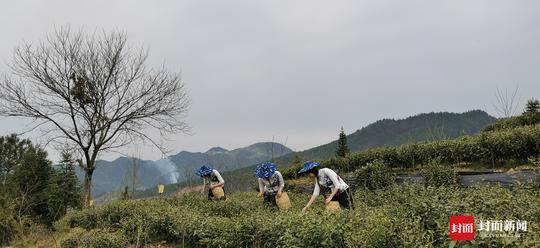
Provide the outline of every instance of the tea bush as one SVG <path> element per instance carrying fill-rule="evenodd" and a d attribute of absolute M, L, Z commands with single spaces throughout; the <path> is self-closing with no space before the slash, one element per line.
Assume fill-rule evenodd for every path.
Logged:
<path fill-rule="evenodd" d="M 478 247 L 507 246 L 529 246 L 540 243 L 540 232 L 534 231 L 540 229 L 540 194 L 537 189 L 524 185 L 507 188 L 491 186 L 460 187 L 455 185 L 440 187 L 427 187 L 417 184 L 392 185 L 382 189 L 360 189 L 354 192 L 355 210 L 327 214 L 320 199 L 307 214 L 300 211 L 309 198 L 308 194 L 289 193 L 293 206 L 288 212 L 263 208 L 262 200 L 256 197 L 254 192 L 231 194 L 228 201 L 209 202 L 201 195 L 191 194 L 176 198 L 164 199 L 119 201 L 108 205 L 71 213 L 55 224 L 58 230 L 80 234 L 71 236 L 62 241 L 63 247 L 71 245 L 101 245 L 105 246 L 122 245 L 141 246 L 166 243 L 174 246 L 201 247 L 413 247 L 421 246 L 430 247 L 450 246 L 451 242 L 448 237 L 448 220 L 451 215 L 473 215 L 478 219 L 527 220 L 529 231 L 520 238 L 510 240 L 503 238 L 478 238 L 465 244 Z M 86 234 L 92 234 L 92 239 Z"/>
<path fill-rule="evenodd" d="M 333 168 L 334 170 L 349 171 L 353 170 L 354 169 L 350 166 L 350 162 L 348 158 L 338 157 L 334 157 L 330 159 L 322 162 L 322 167 Z"/>
<path fill-rule="evenodd" d="M 343 171 L 353 171 L 367 164 L 377 160 L 391 167 L 408 168 L 414 167 L 418 165 L 428 165 L 432 160 L 437 159 L 443 164 L 448 165 L 464 163 L 485 163 L 494 165 L 499 162 L 505 160 L 512 160 L 526 162 L 531 157 L 536 157 L 540 155 L 540 125 L 533 125 L 481 133 L 473 136 L 466 136 L 458 139 L 416 143 L 394 147 L 384 147 L 371 149 L 362 151 L 352 154 L 347 158 L 338 160 L 332 159 L 323 162 L 324 165 L 334 169 L 339 169 Z"/>
<path fill-rule="evenodd" d="M 458 183 L 458 177 L 457 173 L 453 167 L 449 166 L 442 166 L 439 162 L 435 160 L 426 167 L 421 170 L 421 174 L 425 179 L 425 184 L 428 186 L 443 186 L 454 185 Z"/>
<path fill-rule="evenodd" d="M 303 167 L 300 165 L 292 165 L 287 167 L 281 171 L 282 175 L 285 179 L 294 179 L 298 178 L 298 171 Z"/>
<path fill-rule="evenodd" d="M 534 125 L 540 123 L 540 113 L 524 113 L 523 115 L 500 119 L 493 123 L 486 126 L 483 130 L 485 132 L 501 130 L 510 129 L 523 126 Z"/>
<path fill-rule="evenodd" d="M 79 230 L 75 230 L 75 234 L 71 234 L 70 236 L 59 243 L 62 248 L 100 248 L 104 247 L 113 248 L 123 248 L 128 246 L 129 244 L 125 236 L 119 233 L 111 232 L 107 230 L 92 230 L 88 232 L 83 232 Z"/>
<path fill-rule="evenodd" d="M 365 166 L 355 171 L 354 176 L 356 179 L 357 187 L 363 187 L 367 189 L 382 189 L 387 187 L 395 183 L 395 174 L 384 164 L 381 161 L 377 160 L 376 161 L 369 163 Z"/>

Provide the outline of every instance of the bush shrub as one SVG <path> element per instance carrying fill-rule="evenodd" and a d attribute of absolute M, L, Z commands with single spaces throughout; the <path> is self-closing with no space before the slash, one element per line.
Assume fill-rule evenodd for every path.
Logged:
<path fill-rule="evenodd" d="M 298 153 L 293 153 L 292 160 L 290 164 L 284 169 L 283 170 L 279 168 L 277 169 L 280 170 L 282 174 L 285 179 L 294 179 L 298 178 L 298 171 L 303 167 L 303 163 L 304 163 Z"/>
<path fill-rule="evenodd" d="M 382 209 L 369 209 L 361 214 L 356 213 L 347 226 L 348 230 L 345 235 L 345 241 L 348 247 L 398 247 L 402 246 L 402 242 L 400 240 L 398 226 L 400 223 L 398 219 L 392 216 L 386 215 Z"/>
<path fill-rule="evenodd" d="M 101 248 L 105 247 L 110 248 L 120 248 L 127 247 L 129 244 L 125 236 L 120 233 L 114 232 L 104 229 L 105 230 L 92 230 L 88 232 L 82 232 L 81 230 L 77 230 L 73 233 L 70 233 L 69 237 L 66 238 L 60 241 L 60 247 L 65 248 L 75 248 L 79 247 L 84 248 Z"/>
<path fill-rule="evenodd" d="M 91 229 L 96 227 L 97 225 L 97 216 L 94 209 L 90 208 L 91 209 L 87 209 L 83 212 L 81 212 L 77 211 L 72 213 L 72 218 L 66 218 L 62 219 L 67 222 L 65 226 L 72 228 L 73 227 L 79 227 L 87 229 Z"/>
<path fill-rule="evenodd" d="M 66 229 L 58 230 L 57 228 L 58 231 L 66 233 L 64 237 L 60 241 L 60 247 L 63 248 L 76 248 L 80 246 L 79 242 L 79 238 L 84 235 L 87 231 L 83 228 L 75 227 L 76 228 L 68 229 L 70 228 Z"/>
<path fill-rule="evenodd" d="M 424 177 L 426 186 L 437 186 L 435 187 L 444 186 L 455 185 L 458 181 L 458 177 L 457 173 L 453 167 L 441 165 L 436 159 L 429 165 L 421 170 L 421 175 Z"/>
<path fill-rule="evenodd" d="M 60 222 L 84 225 L 90 216 L 97 217 L 95 227 L 77 233 L 78 228 L 72 228 L 73 238 L 62 241 L 64 245 L 84 245 L 98 244 L 111 247 L 113 242 L 127 246 L 162 244 L 192 247 L 412 247 L 425 246 L 438 247 L 449 246 L 448 219 L 450 215 L 472 215 L 480 219 L 519 219 L 528 221 L 530 230 L 538 230 L 540 221 L 540 191 L 525 185 L 506 188 L 495 186 L 460 187 L 456 186 L 436 187 L 425 187 L 421 185 L 394 185 L 381 190 L 360 189 L 354 194 L 355 210 L 336 213 L 326 213 L 320 200 L 307 214 L 299 212 L 310 195 L 290 193 L 293 208 L 289 211 L 276 211 L 263 208 L 261 200 L 252 193 L 231 194 L 229 202 L 209 202 L 199 195 L 188 195 L 175 199 L 133 200 L 115 202 L 108 205 L 69 214 Z M 480 238 L 463 244 L 473 246 L 521 246 L 540 242 L 540 232 L 530 231 L 521 238 L 508 241 L 503 238 Z M 86 237 L 87 233 L 97 237 L 93 238 Z M 83 235 L 87 238 L 76 238 Z"/>
<path fill-rule="evenodd" d="M 281 175 L 285 178 L 283 179 L 294 179 L 298 178 L 298 172 L 302 167 L 299 165 L 292 165 L 287 167 L 281 171 L 279 171 L 283 174 Z"/>
<path fill-rule="evenodd" d="M 340 157 L 333 157 L 332 159 L 326 160 L 322 162 L 322 167 L 332 168 L 332 169 L 336 170 L 347 171 L 351 171 L 350 163 L 348 158 Z"/>
<path fill-rule="evenodd" d="M 528 159 L 529 163 L 530 163 L 535 166 L 540 167 L 540 156 L 536 156 L 538 157 L 531 157 Z"/>
<path fill-rule="evenodd" d="M 508 129 L 512 129 L 517 127 L 533 125 L 540 123 L 540 113 L 524 113 L 523 115 L 507 118 L 500 119 L 493 123 L 487 126 L 482 130 L 485 132 L 489 132 Z"/>
<path fill-rule="evenodd" d="M 331 168 L 343 169 L 346 171 L 352 171 L 376 160 L 378 160 L 391 167 L 410 168 L 419 165 L 426 165 L 435 159 L 439 159 L 442 164 L 450 165 L 454 164 L 479 162 L 484 163 L 495 164 L 502 160 L 513 160 L 526 162 L 528 158 L 535 157 L 540 155 L 540 125 L 533 125 L 495 131 L 496 132 L 484 132 L 478 135 L 470 136 L 466 136 L 458 139 L 429 142 L 424 142 L 399 146 L 400 147 L 385 147 L 366 150 L 358 152 L 349 156 L 346 166 L 331 159 L 322 163 Z"/>
<path fill-rule="evenodd" d="M 355 171 L 354 176 L 356 180 L 357 187 L 361 187 L 372 190 L 377 189 L 382 189 L 387 187 L 395 183 L 395 174 L 384 164 L 381 161 L 377 160 L 376 161 L 369 163 L 365 166 Z"/>
<path fill-rule="evenodd" d="M 9 244 L 9 242 L 13 240 L 17 234 L 16 229 L 16 222 L 13 216 L 15 216 L 10 209 L 2 207 L 1 209 L 0 207 L 0 246 L 4 245 Z"/>

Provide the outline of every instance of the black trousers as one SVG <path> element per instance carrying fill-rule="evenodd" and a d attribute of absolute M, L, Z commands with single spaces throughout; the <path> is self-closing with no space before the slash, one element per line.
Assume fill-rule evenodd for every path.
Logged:
<path fill-rule="evenodd" d="M 349 188 L 344 191 L 336 193 L 332 199 L 332 201 L 338 201 L 340 204 L 341 208 L 352 210 L 354 210 L 353 200 L 352 197 L 352 193 L 351 195 L 350 190 Z"/>
<path fill-rule="evenodd" d="M 276 194 L 274 193 L 267 193 L 265 192 L 263 196 L 264 198 L 264 206 L 267 207 L 277 207 L 276 196 Z"/>

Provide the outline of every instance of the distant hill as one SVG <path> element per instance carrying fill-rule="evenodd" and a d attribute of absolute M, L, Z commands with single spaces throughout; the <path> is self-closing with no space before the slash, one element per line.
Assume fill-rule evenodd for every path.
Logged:
<path fill-rule="evenodd" d="M 278 143 L 266 142 L 253 144 L 247 147 L 235 149 L 229 151 L 219 147 L 214 147 L 204 153 L 197 152 L 195 153 L 183 151 L 175 155 L 169 157 L 166 160 L 174 165 L 174 167 L 171 171 L 170 167 L 167 175 L 170 175 L 169 181 L 181 181 L 193 178 L 194 176 L 193 171 L 197 168 L 205 164 L 209 164 L 221 171 L 229 171 L 234 170 L 272 159 L 272 154 L 276 157 L 282 156 L 292 152 L 292 150 Z M 163 164 L 164 160 L 159 160 L 157 164 Z M 166 171 L 168 169 L 162 169 L 162 171 Z"/>
<path fill-rule="evenodd" d="M 348 145 L 351 151 L 354 152 L 376 147 L 391 146 L 398 146 L 404 144 L 422 141 L 428 141 L 457 138 L 466 135 L 476 134 L 489 124 L 494 122 L 496 118 L 491 116 L 485 112 L 480 110 L 474 110 L 463 113 L 454 113 L 444 112 L 420 114 L 403 119 L 385 119 L 377 121 L 362 128 L 347 136 Z M 338 134 L 336 129 L 336 140 L 329 143 L 296 153 L 304 160 L 322 160 L 330 158 L 334 156 L 337 145 L 337 140 Z M 283 164 L 287 164 L 291 162 L 294 155 L 289 154 L 277 159 Z"/>
<path fill-rule="evenodd" d="M 220 147 L 215 147 L 203 153 L 182 151 L 177 154 L 168 157 L 157 161 L 141 160 L 135 158 L 121 157 L 113 161 L 107 161 L 101 160 L 97 161 L 97 168 L 94 172 L 92 194 L 98 196 L 108 192 L 118 190 L 125 185 L 130 185 L 131 179 L 129 175 L 134 164 L 137 164 L 137 184 L 139 189 L 143 188 L 152 187 L 160 183 L 169 184 L 191 179 L 195 177 L 193 173 L 195 169 L 203 165 L 208 164 L 224 172 L 238 169 L 258 163 L 269 160 L 273 157 L 282 156 L 292 152 L 292 150 L 278 143 L 264 142 L 229 151 Z M 85 176 L 79 168 L 77 174 L 81 180 Z"/>

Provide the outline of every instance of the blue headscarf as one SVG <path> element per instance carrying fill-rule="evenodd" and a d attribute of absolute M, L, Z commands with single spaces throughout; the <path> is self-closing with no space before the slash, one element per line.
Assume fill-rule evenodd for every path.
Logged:
<path fill-rule="evenodd" d="M 304 163 L 303 168 L 297 173 L 300 174 L 304 173 L 306 172 L 320 165 L 320 164 L 321 163 L 317 162 L 308 161 Z"/>
<path fill-rule="evenodd" d="M 210 167 L 205 165 L 205 166 L 200 167 L 198 170 L 196 170 L 195 174 L 200 177 L 203 177 L 208 175 L 212 173 L 213 169 Z"/>
<path fill-rule="evenodd" d="M 270 162 L 264 162 L 260 164 L 259 164 L 256 169 L 256 173 L 255 173 L 258 178 L 268 178 L 272 176 L 275 172 L 276 170 L 276 166 L 274 163 Z"/>

